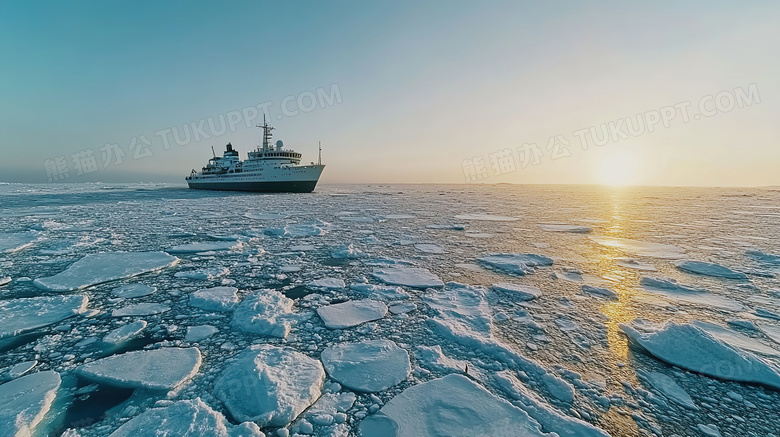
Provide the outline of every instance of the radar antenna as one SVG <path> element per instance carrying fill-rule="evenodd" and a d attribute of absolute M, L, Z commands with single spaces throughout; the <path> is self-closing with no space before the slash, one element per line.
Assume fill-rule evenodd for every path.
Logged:
<path fill-rule="evenodd" d="M 263 151 L 269 151 L 270 149 L 271 131 L 275 129 L 269 125 L 266 120 L 266 116 L 264 115 L 264 121 L 263 125 L 256 125 L 256 127 L 263 129 Z"/>

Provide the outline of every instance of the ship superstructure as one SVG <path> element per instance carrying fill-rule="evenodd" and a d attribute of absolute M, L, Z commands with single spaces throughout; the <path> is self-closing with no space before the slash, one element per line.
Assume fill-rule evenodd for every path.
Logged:
<path fill-rule="evenodd" d="M 246 160 L 241 161 L 238 153 L 229 142 L 222 157 L 214 155 L 200 171 L 193 170 L 185 179 L 191 189 L 266 192 L 309 192 L 313 191 L 325 166 L 321 162 L 321 149 L 316 165 L 313 161 L 310 165 L 300 165 L 302 155 L 292 150 L 285 150 L 282 140 L 277 141 L 275 145 L 270 145 L 272 128 L 264 118 L 264 124 L 257 126 L 263 129 L 263 138 L 262 145 L 249 152 Z"/>

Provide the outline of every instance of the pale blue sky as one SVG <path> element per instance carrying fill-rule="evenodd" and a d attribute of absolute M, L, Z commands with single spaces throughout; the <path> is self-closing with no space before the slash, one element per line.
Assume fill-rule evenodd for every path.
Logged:
<path fill-rule="evenodd" d="M 780 117 L 780 3 L 775 1 L 729 2 L 717 1 L 603 2 L 438 1 L 434 2 L 345 1 L 329 2 L 6 2 L 0 3 L 0 101 L 1 180 L 47 182 L 46 161 L 64 156 L 70 175 L 61 181 L 179 181 L 230 140 L 243 155 L 258 141 L 258 131 L 241 125 L 233 132 L 165 149 L 157 132 L 211 118 L 214 123 L 232 111 L 268 102 L 277 138 L 316 161 L 317 140 L 322 140 L 326 167 L 322 182 L 464 182 L 468 176 L 481 182 L 554 183 L 627 183 L 657 185 L 780 185 L 780 132 L 777 121 Z M 685 124 L 679 115 L 667 127 L 583 150 L 571 134 L 577 130 L 691 101 L 691 120 Z M 747 90 L 754 83 L 761 102 L 694 120 L 700 99 L 741 88 Z M 292 116 L 280 107 L 286 96 L 296 98 L 336 85 L 341 101 Z M 79 177 L 72 155 L 93 149 L 98 170 Z M 128 148 L 133 138 L 143 135 L 152 142 L 150 157 L 135 160 Z M 115 143 L 126 153 L 120 165 L 104 165 L 100 148 Z M 543 154 L 523 168 L 517 149 L 527 143 L 536 143 Z M 512 167 L 491 168 L 491 153 L 512 150 Z M 568 154 L 545 148 L 549 138 L 560 135 L 571 140 Z M 488 171 L 474 177 L 481 156 Z"/>

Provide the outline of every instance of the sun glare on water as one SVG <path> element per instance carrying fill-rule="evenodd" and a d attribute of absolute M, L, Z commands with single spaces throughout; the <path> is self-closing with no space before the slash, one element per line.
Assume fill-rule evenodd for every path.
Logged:
<path fill-rule="evenodd" d="M 598 165 L 597 176 L 601 184 L 613 186 L 625 186 L 634 185 L 638 179 L 639 163 L 637 157 L 629 152 L 625 151 L 614 151 L 605 155 L 600 160 Z"/>

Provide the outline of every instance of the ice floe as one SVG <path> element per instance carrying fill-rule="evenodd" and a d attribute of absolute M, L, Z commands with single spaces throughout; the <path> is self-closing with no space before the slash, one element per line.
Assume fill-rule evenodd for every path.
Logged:
<path fill-rule="evenodd" d="M 712 293 L 705 290 L 678 283 L 673 279 L 644 277 L 639 281 L 644 290 L 654 294 L 663 296 L 672 300 L 678 301 L 731 311 L 742 311 L 745 307 L 737 301 L 727 297 Z"/>
<path fill-rule="evenodd" d="M 533 419 L 540 424 L 543 431 L 556 434 L 561 437 L 609 437 L 608 433 L 588 423 L 574 417 L 567 416 L 550 405 L 529 389 L 510 371 L 505 370 L 495 373 L 494 379 L 501 390 L 513 400 L 513 404 L 523 410 Z"/>
<path fill-rule="evenodd" d="M 387 306 L 381 302 L 369 299 L 362 299 L 364 300 L 349 301 L 331 305 L 323 306 L 317 309 L 318 314 L 327 328 L 332 329 L 343 329 L 359 325 L 366 322 L 380 319 L 384 317 L 388 310 Z"/>
<path fill-rule="evenodd" d="M 775 325 L 764 323 L 759 323 L 757 326 L 759 330 L 776 343 L 780 344 L 780 325 Z"/>
<path fill-rule="evenodd" d="M 230 273 L 230 270 L 226 267 L 206 267 L 206 268 L 177 272 L 173 275 L 178 278 L 197 280 L 212 280 L 226 275 Z"/>
<path fill-rule="evenodd" d="M 488 214 L 483 214 L 475 213 L 473 214 L 466 214 L 456 215 L 455 218 L 461 220 L 491 221 L 506 222 L 521 220 L 516 217 L 498 215 Z"/>
<path fill-rule="evenodd" d="M 191 294 L 189 298 L 189 305 L 207 311 L 232 311 L 239 304 L 240 300 L 237 293 L 238 289 L 234 287 L 212 287 L 198 290 Z"/>
<path fill-rule="evenodd" d="M 36 231 L 23 231 L 25 232 L 7 233 L 0 233 L 0 253 L 8 253 L 15 252 L 30 246 L 39 239 L 41 234 Z"/>
<path fill-rule="evenodd" d="M 18 363 L 11 367 L 8 371 L 8 376 L 14 379 L 19 377 L 25 374 L 34 368 L 38 364 L 38 360 L 33 360 L 29 361 Z"/>
<path fill-rule="evenodd" d="M 773 254 L 769 254 L 759 250 L 748 250 L 744 253 L 749 257 L 760 262 L 770 264 L 780 264 L 780 255 Z"/>
<path fill-rule="evenodd" d="M 34 283 L 37 287 L 45 290 L 61 292 L 76 290 L 94 285 L 112 281 L 162 269 L 176 264 L 179 259 L 164 252 L 110 252 L 104 253 L 90 254 L 69 266 L 65 271 L 50 277 L 37 278 Z"/>
<path fill-rule="evenodd" d="M 357 259 L 364 258 L 368 256 L 368 254 L 359 249 L 352 244 L 348 244 L 350 245 L 341 246 L 335 249 L 331 253 L 331 257 L 337 259 Z"/>
<path fill-rule="evenodd" d="M 350 285 L 350 289 L 361 293 L 370 299 L 386 301 L 389 300 L 399 300 L 408 299 L 412 296 L 402 288 L 398 286 L 377 285 L 364 283 L 356 283 Z"/>
<path fill-rule="evenodd" d="M 404 314 L 408 313 L 417 309 L 417 304 L 410 302 L 406 302 L 404 303 L 396 304 L 389 306 L 389 311 L 393 314 L 397 315 Z"/>
<path fill-rule="evenodd" d="M 244 214 L 244 216 L 251 219 L 262 220 L 275 220 L 284 219 L 288 217 L 287 213 L 271 212 L 251 212 Z"/>
<path fill-rule="evenodd" d="M 28 331 L 53 324 L 85 311 L 89 299 L 82 295 L 70 295 L 68 296 L 45 296 L 4 300 L 0 301 L 0 338 L 15 336 Z"/>
<path fill-rule="evenodd" d="M 77 368 L 77 372 L 84 377 L 99 382 L 123 387 L 159 390 L 168 390 L 176 388 L 196 374 L 201 364 L 201 354 L 198 348 L 187 348 L 167 347 L 157 349 L 133 351 L 107 357 L 87 363 Z"/>
<path fill-rule="evenodd" d="M 633 341 L 653 355 L 670 364 L 699 373 L 721 379 L 760 384 L 780 390 L 780 369 L 770 364 L 753 354 L 733 346 L 717 338 L 703 329 L 690 324 L 680 324 L 669 322 L 659 329 L 642 333 L 630 325 L 622 324 L 621 329 Z"/>
<path fill-rule="evenodd" d="M 617 300 L 619 296 L 613 291 L 607 288 L 598 287 L 587 285 L 582 285 L 581 290 L 585 293 L 610 299 Z"/>
<path fill-rule="evenodd" d="M 678 259 L 686 257 L 685 250 L 679 247 L 672 245 L 635 240 L 624 238 L 601 236 L 588 236 L 591 240 L 603 246 L 615 248 L 640 256 L 665 259 Z"/>
<path fill-rule="evenodd" d="M 0 277 L 0 286 L 2 286 L 6 285 L 12 281 L 12 278 L 10 277 Z"/>
<path fill-rule="evenodd" d="M 660 372 L 650 372 L 640 369 L 636 372 L 640 378 L 668 398 L 679 405 L 692 410 L 700 410 L 688 393 L 672 378 Z"/>
<path fill-rule="evenodd" d="M 298 316 L 292 312 L 293 301 L 276 290 L 268 289 L 263 289 L 246 296 L 233 313 L 231 325 L 236 330 L 266 336 L 284 338 L 289 334 L 292 324 L 298 320 Z"/>
<path fill-rule="evenodd" d="M 647 271 L 657 271 L 656 267 L 649 263 L 643 262 L 636 259 L 623 257 L 619 257 L 614 259 L 614 263 L 622 267 L 638 270 Z"/>
<path fill-rule="evenodd" d="M 329 376 L 343 385 L 357 391 L 366 392 L 376 392 L 385 390 L 399 383 L 407 378 L 411 370 L 410 361 L 408 353 L 391 340 L 367 340 L 362 342 L 352 343 L 342 343 L 325 349 L 320 356 L 325 369 Z"/>
<path fill-rule="evenodd" d="M 147 322 L 143 320 L 139 320 L 134 322 L 123 325 L 107 334 L 103 339 L 104 343 L 117 344 L 121 344 L 139 335 L 147 326 Z"/>
<path fill-rule="evenodd" d="M 346 287 L 345 282 L 340 278 L 336 278 L 331 277 L 327 278 L 323 278 L 312 281 L 305 285 L 309 288 L 316 289 L 335 290 L 342 289 Z"/>
<path fill-rule="evenodd" d="M 696 320 L 689 322 L 693 325 L 707 332 L 716 338 L 732 346 L 768 357 L 780 359 L 780 351 L 768 346 L 761 341 L 735 331 L 712 323 Z"/>
<path fill-rule="evenodd" d="M 674 265 L 681 270 L 692 273 L 709 276 L 729 278 L 730 279 L 747 279 L 747 275 L 744 273 L 734 271 L 726 267 L 714 263 L 691 260 L 678 260 L 673 262 Z"/>
<path fill-rule="evenodd" d="M 565 224 L 539 224 L 540 228 L 545 231 L 552 232 L 559 232 L 578 233 L 583 234 L 592 232 L 592 228 L 584 226 L 571 225 Z"/>
<path fill-rule="evenodd" d="M 155 303 L 141 303 L 130 305 L 112 310 L 112 317 L 141 316 L 158 314 L 169 311 L 171 308 L 165 304 Z"/>
<path fill-rule="evenodd" d="M 265 437 L 255 423 L 247 422 L 234 426 L 219 412 L 214 410 L 203 402 L 199 397 L 193 400 L 182 400 L 165 407 L 150 409 L 126 422 L 109 437 L 150 437 L 161 436 L 194 437 L 206 436 L 217 437 Z"/>
<path fill-rule="evenodd" d="M 359 428 L 359 432 L 362 437 L 481 435 L 488 436 L 545 436 L 550 435 L 541 431 L 538 424 L 523 411 L 510 403 L 490 393 L 484 388 L 464 376 L 453 374 L 408 388 L 393 398 L 375 414 L 364 419 Z"/>
<path fill-rule="evenodd" d="M 303 237 L 318 236 L 327 233 L 329 227 L 329 223 L 318 221 L 313 223 L 293 224 L 278 228 L 268 228 L 264 230 L 264 233 L 269 236 L 278 237 Z"/>
<path fill-rule="evenodd" d="M 468 361 L 453 359 L 445 355 L 439 345 L 434 346 L 417 346 L 414 351 L 414 355 L 418 363 L 424 367 L 431 370 L 440 371 L 451 373 L 465 373 L 468 367 Z"/>
<path fill-rule="evenodd" d="M 129 299 L 134 298 L 141 297 L 153 294 L 158 288 L 149 286 L 139 283 L 134 283 L 132 284 L 127 284 L 116 288 L 112 290 L 112 294 L 118 297 Z"/>
<path fill-rule="evenodd" d="M 288 348 L 282 348 L 270 345 L 255 345 L 245 350 L 225 368 L 216 381 L 214 387 L 214 395 L 221 400 L 234 418 L 240 421 L 252 421 L 264 426 L 285 426 L 291 422 L 320 396 L 325 374 L 321 362 Z"/>
<path fill-rule="evenodd" d="M 298 421 L 290 428 L 294 430 L 300 430 L 306 425 L 301 423 L 304 419 L 310 423 L 321 425 L 329 425 L 333 423 L 344 423 L 347 418 L 346 414 L 353 406 L 357 398 L 356 394 L 351 392 L 343 392 L 339 393 L 325 393 L 310 407 L 298 417 Z M 347 434 L 330 433 L 331 436 L 344 436 Z"/>
<path fill-rule="evenodd" d="M 58 390 L 61 384 L 61 379 L 59 373 L 52 371 L 42 371 L 15 379 L 0 385 L 0 435 L 9 437 L 13 436 L 18 437 L 37 435 L 36 428 L 42 421 L 54 402 Z"/>
<path fill-rule="evenodd" d="M 191 326 L 187 327 L 187 331 L 185 337 L 185 341 L 190 342 L 199 342 L 209 337 L 219 331 L 219 329 L 211 325 L 199 325 L 195 326 Z"/>
<path fill-rule="evenodd" d="M 762 308 L 759 307 L 754 310 L 754 314 L 760 317 L 765 318 L 771 319 L 780 320 L 780 313 L 769 310 L 770 309 Z"/>
<path fill-rule="evenodd" d="M 524 275 L 534 273 L 536 267 L 549 266 L 553 265 L 554 260 L 545 256 L 534 254 L 508 253 L 497 253 L 478 258 L 479 261 L 492 267 L 510 273 L 518 275 Z"/>
<path fill-rule="evenodd" d="M 388 284 L 406 286 L 414 288 L 419 288 L 440 287 L 444 285 L 440 278 L 425 268 L 395 266 L 394 267 L 374 268 L 372 272 L 372 276 Z"/>
<path fill-rule="evenodd" d="M 414 245 L 415 249 L 421 252 L 425 253 L 436 254 L 440 254 L 444 253 L 444 248 L 439 245 L 435 244 L 427 243 L 420 243 Z"/>
<path fill-rule="evenodd" d="M 195 253 L 216 251 L 237 250 L 244 246 L 244 243 L 235 241 L 218 241 L 216 242 L 202 242 L 179 245 L 167 249 L 166 252 L 173 254 L 186 254 Z"/>
<path fill-rule="evenodd" d="M 492 288 L 497 291 L 508 293 L 516 300 L 525 301 L 531 300 L 539 297 L 542 295 L 542 291 L 536 287 L 525 285 L 501 282 L 503 283 L 497 283 L 492 285 Z"/>

